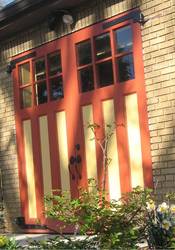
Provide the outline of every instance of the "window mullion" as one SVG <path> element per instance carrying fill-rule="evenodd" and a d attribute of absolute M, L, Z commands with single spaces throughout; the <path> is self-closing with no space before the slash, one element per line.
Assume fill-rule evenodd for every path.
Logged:
<path fill-rule="evenodd" d="M 115 51 L 115 43 L 114 38 L 115 40 L 113 30 L 111 30 L 110 33 L 111 48 L 112 60 L 113 69 L 114 83 L 115 85 L 118 81 L 118 76 L 117 78 L 118 74 L 118 68 L 116 64 L 117 62 L 116 63 L 115 53 L 116 49 Z"/>
<path fill-rule="evenodd" d="M 49 70 L 48 66 L 49 68 L 48 62 L 48 58 L 49 57 L 45 56 L 45 60 L 46 72 L 46 79 L 47 93 L 48 97 L 47 95 L 48 100 L 46 101 L 50 102 L 50 87 L 49 74 Z"/>
<path fill-rule="evenodd" d="M 98 81 L 96 71 L 96 67 L 95 52 L 95 45 L 93 37 L 91 37 L 91 43 L 92 57 L 92 63 L 93 69 L 94 83 L 94 89 L 97 89 L 98 87 Z"/>
<path fill-rule="evenodd" d="M 30 76 L 30 80 L 32 91 L 32 108 L 36 103 L 35 98 L 36 100 L 35 96 L 35 92 L 34 79 L 34 73 L 33 62 L 34 61 L 30 60 L 30 73 L 31 71 Z"/>

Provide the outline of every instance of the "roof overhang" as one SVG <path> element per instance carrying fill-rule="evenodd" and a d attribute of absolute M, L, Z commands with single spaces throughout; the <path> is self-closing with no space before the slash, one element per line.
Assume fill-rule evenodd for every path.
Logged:
<path fill-rule="evenodd" d="M 56 10 L 64 9 L 69 10 L 71 10 L 78 6 L 87 1 L 88 0 L 21 0 L 16 1 L 1 10 L 0 11 L 0 41 L 15 34 L 32 26 L 42 22 L 47 19 L 49 14 Z"/>

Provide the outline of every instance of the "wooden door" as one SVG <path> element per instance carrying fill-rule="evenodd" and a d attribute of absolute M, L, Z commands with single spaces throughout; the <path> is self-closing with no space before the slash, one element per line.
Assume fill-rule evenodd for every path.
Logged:
<path fill-rule="evenodd" d="M 101 126 L 97 134 L 102 138 L 108 132 L 106 124 L 115 124 L 112 137 L 109 143 L 108 156 L 113 160 L 108 168 L 108 178 L 107 182 L 110 199 L 118 199 L 122 193 L 130 190 L 136 186 L 152 186 L 152 179 L 148 125 L 143 66 L 140 24 L 127 20 L 121 23 L 113 24 L 116 17 L 86 28 L 57 40 L 48 43 L 34 50 L 25 53 L 14 58 L 17 62 L 13 73 L 14 85 L 18 155 L 20 186 L 22 212 L 27 223 L 36 223 L 37 218 L 43 223 L 49 223 L 42 212 L 44 207 L 43 198 L 53 190 L 58 189 L 69 191 L 72 197 L 78 197 L 78 186 L 86 186 L 88 178 L 95 178 L 100 182 L 103 176 L 102 153 L 97 141 L 92 139 L 94 135 L 87 125 L 96 123 Z M 104 25 L 109 23 L 113 25 Z"/>

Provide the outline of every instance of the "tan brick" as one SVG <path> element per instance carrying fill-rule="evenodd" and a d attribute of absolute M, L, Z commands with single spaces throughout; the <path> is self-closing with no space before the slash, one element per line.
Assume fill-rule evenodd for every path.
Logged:
<path fill-rule="evenodd" d="M 161 170 L 159 169 L 153 169 L 153 174 L 156 175 L 160 175 L 161 174 Z"/>
<path fill-rule="evenodd" d="M 165 95 L 170 93 L 170 88 L 161 88 L 163 89 L 159 89 L 154 92 L 154 95 L 157 96 Z"/>
<path fill-rule="evenodd" d="M 156 176 L 156 180 L 159 181 L 165 181 L 165 176 Z"/>
<path fill-rule="evenodd" d="M 175 161 L 169 161 L 168 163 L 168 167 L 173 167 L 174 169 L 175 165 Z"/>
<path fill-rule="evenodd" d="M 160 169 L 165 168 L 167 168 L 167 162 L 156 162 L 152 164 L 153 169 L 159 170 L 160 172 Z"/>
<path fill-rule="evenodd" d="M 175 183 L 175 182 L 168 180 L 168 181 L 164 183 L 165 187 L 174 187 Z"/>
<path fill-rule="evenodd" d="M 166 175 L 166 179 L 167 181 L 171 181 L 174 180 L 174 176 L 172 175 Z"/>
<path fill-rule="evenodd" d="M 153 125 L 150 125 L 149 127 L 150 131 L 159 129 L 163 129 L 165 127 L 164 123 L 157 123 Z"/>
<path fill-rule="evenodd" d="M 169 101 L 165 101 L 167 102 L 163 102 L 156 104 L 156 108 L 158 109 L 171 107 L 172 103 Z M 166 113 L 165 112 L 165 114 L 166 114 Z"/>
<path fill-rule="evenodd" d="M 158 156 L 153 156 L 152 158 L 152 162 L 155 163 L 156 162 L 160 162 L 160 157 Z"/>
<path fill-rule="evenodd" d="M 169 142 L 162 142 L 164 143 L 159 143 L 158 145 L 160 149 L 163 148 L 167 148 L 171 145 L 170 144 Z"/>
<path fill-rule="evenodd" d="M 152 144 L 151 147 L 152 151 L 153 150 L 155 150 L 159 148 L 158 144 Z M 154 152 L 155 151 L 153 151 L 153 152 Z"/>
<path fill-rule="evenodd" d="M 172 127 L 174 126 L 175 121 L 169 121 L 165 122 L 165 128 Z"/>
<path fill-rule="evenodd" d="M 175 174 L 175 169 L 171 168 L 167 168 L 165 169 L 161 169 L 161 173 L 164 174 Z"/>
<path fill-rule="evenodd" d="M 154 137 L 150 139 L 151 141 L 151 143 L 157 143 L 162 141 L 161 137 Z M 167 140 L 167 135 L 166 138 Z"/>
<path fill-rule="evenodd" d="M 170 108 L 166 108 L 164 111 L 165 115 L 168 114 L 173 114 L 174 112 L 174 107 Z"/>
<path fill-rule="evenodd" d="M 172 134 L 171 136 L 169 135 L 165 135 L 161 136 L 161 138 L 160 143 L 161 141 L 164 142 L 171 141 L 172 139 Z"/>
<path fill-rule="evenodd" d="M 152 156 L 159 156 L 163 155 L 167 153 L 167 150 L 165 149 L 157 149 L 159 150 L 154 149 L 152 152 Z"/>
<path fill-rule="evenodd" d="M 173 128 L 165 128 L 163 129 L 162 129 L 158 131 L 158 135 L 168 135 L 173 134 Z"/>

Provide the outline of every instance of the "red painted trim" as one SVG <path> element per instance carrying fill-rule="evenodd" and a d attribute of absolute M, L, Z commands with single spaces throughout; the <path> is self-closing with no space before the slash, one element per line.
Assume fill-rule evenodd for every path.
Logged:
<path fill-rule="evenodd" d="M 141 29 L 139 24 L 135 24 L 134 31 L 134 42 L 136 46 L 134 46 L 135 52 L 135 57 L 137 60 L 137 62 L 135 58 L 135 74 L 137 75 L 136 82 L 138 90 L 138 101 L 139 119 L 141 135 L 142 158 L 143 164 L 144 182 L 146 187 L 152 187 L 153 189 L 153 184 L 152 167 L 151 154 L 150 137 L 148 125 L 147 104 L 146 99 L 146 95 L 144 83 L 144 68 L 143 64 L 142 47 L 141 33 Z"/>

